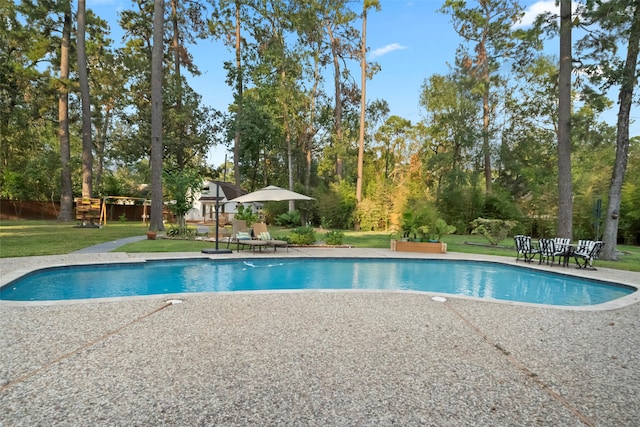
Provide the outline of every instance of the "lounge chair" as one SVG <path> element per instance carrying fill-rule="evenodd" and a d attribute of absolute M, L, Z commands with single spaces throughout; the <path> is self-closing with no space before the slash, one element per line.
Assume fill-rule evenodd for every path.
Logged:
<path fill-rule="evenodd" d="M 517 254 L 516 262 L 522 257 L 525 262 L 530 262 L 540 251 L 533 247 L 530 236 L 516 235 L 514 238 L 516 246 Z"/>
<path fill-rule="evenodd" d="M 261 251 L 263 246 L 266 246 L 266 242 L 261 240 L 253 239 L 249 231 L 245 220 L 232 220 L 232 235 L 228 242 L 227 249 L 231 243 L 236 243 L 237 247 L 239 251 L 242 244 L 242 247 L 249 246 L 255 253 L 255 248 L 259 247 Z"/>
<path fill-rule="evenodd" d="M 260 239 L 266 242 L 266 245 L 274 247 L 274 251 L 277 251 L 277 247 L 284 247 L 288 250 L 288 242 L 284 240 L 278 240 L 272 238 L 265 223 L 253 223 L 253 229 L 254 235 Z"/>
<path fill-rule="evenodd" d="M 591 241 L 579 240 L 578 246 L 576 250 L 573 254 L 575 260 L 578 268 L 587 268 L 587 266 L 595 270 L 593 266 L 593 260 L 597 259 L 598 256 L 604 244 L 602 241 Z"/>
<path fill-rule="evenodd" d="M 232 223 L 232 230 L 229 242 L 236 242 L 237 238 L 237 234 L 240 232 L 246 232 L 248 231 L 247 227 L 246 222 L 245 220 L 233 220 Z"/>

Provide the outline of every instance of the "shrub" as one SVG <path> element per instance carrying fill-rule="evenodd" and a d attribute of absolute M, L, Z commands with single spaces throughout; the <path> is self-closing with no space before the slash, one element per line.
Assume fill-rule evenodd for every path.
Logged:
<path fill-rule="evenodd" d="M 310 245 L 316 242 L 314 227 L 308 226 L 300 227 L 293 230 L 289 235 L 288 239 L 290 244 L 305 245 Z"/>
<path fill-rule="evenodd" d="M 389 211 L 389 207 L 384 205 L 381 201 L 364 198 L 355 212 L 355 216 L 359 225 L 361 230 L 366 231 L 386 230 L 388 226 L 390 212 Z"/>
<path fill-rule="evenodd" d="M 435 223 L 435 232 L 437 236 L 437 241 L 440 242 L 442 237 L 442 236 L 453 233 L 457 230 L 455 226 L 448 225 L 443 219 L 437 219 Z"/>
<path fill-rule="evenodd" d="M 300 214 L 296 209 L 294 211 L 283 213 L 278 216 L 275 220 L 275 223 L 280 226 L 288 227 L 292 227 L 299 226 L 301 222 L 301 218 Z"/>
<path fill-rule="evenodd" d="M 341 231 L 330 231 L 325 234 L 325 243 L 328 245 L 341 245 L 343 241 L 344 233 Z"/>
<path fill-rule="evenodd" d="M 522 215 L 514 202 L 513 197 L 510 193 L 504 190 L 499 186 L 495 186 L 492 193 L 485 197 L 482 213 L 482 217 L 496 219 L 510 219 L 521 218 Z"/>
<path fill-rule="evenodd" d="M 323 218 L 331 220 L 332 226 L 341 229 L 351 229 L 353 226 L 353 214 L 356 208 L 355 191 L 355 186 L 349 183 L 345 180 L 341 180 L 337 183 L 332 183 L 327 191 L 323 192 L 319 192 L 316 194 L 318 210 L 317 213 L 318 218 Z"/>
<path fill-rule="evenodd" d="M 414 239 L 423 239 L 428 233 L 434 229 L 435 224 L 438 213 L 433 205 L 425 201 L 421 201 L 410 200 L 402 215 L 401 229 L 404 237 L 408 237 Z"/>
<path fill-rule="evenodd" d="M 468 187 L 460 188 L 452 183 L 448 183 L 444 187 L 438 202 L 438 209 L 439 215 L 449 223 L 455 225 L 458 232 L 465 235 L 471 231 L 469 227 L 470 223 L 477 217 L 482 216 L 481 214 L 483 203 L 483 193 L 479 188 L 473 187 Z"/>
<path fill-rule="evenodd" d="M 321 227 L 327 229 L 331 228 L 332 224 L 332 220 L 327 218 L 323 216 L 322 218 L 321 216 L 321 221 L 320 223 Z"/>
<path fill-rule="evenodd" d="M 472 234 L 479 234 L 485 237 L 492 245 L 496 245 L 501 241 L 508 237 L 510 231 L 517 223 L 513 221 L 502 220 L 498 219 L 492 219 L 478 218 L 471 222 L 472 230 Z"/>
<path fill-rule="evenodd" d="M 251 226 L 255 222 L 256 222 L 258 218 L 258 213 L 253 213 L 251 205 L 246 207 L 240 204 L 237 208 L 237 212 L 234 216 L 234 219 L 241 220 L 246 220 L 247 226 Z"/>

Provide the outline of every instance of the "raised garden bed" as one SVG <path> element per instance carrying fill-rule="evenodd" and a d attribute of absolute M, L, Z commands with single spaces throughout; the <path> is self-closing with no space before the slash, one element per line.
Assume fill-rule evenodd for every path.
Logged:
<path fill-rule="evenodd" d="M 433 253 L 446 253 L 447 249 L 447 244 L 442 242 L 417 242 L 405 241 L 391 240 L 391 251 L 408 252 Z"/>

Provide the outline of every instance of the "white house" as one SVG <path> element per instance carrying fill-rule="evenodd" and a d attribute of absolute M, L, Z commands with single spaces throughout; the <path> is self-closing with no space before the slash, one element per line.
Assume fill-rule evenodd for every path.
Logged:
<path fill-rule="evenodd" d="M 228 201 L 247 193 L 242 190 L 239 191 L 232 183 L 220 181 L 205 181 L 203 185 L 200 193 L 196 195 L 193 208 L 186 214 L 186 220 L 192 222 L 215 223 L 216 219 L 216 204 L 219 208 L 219 220 L 221 226 L 230 223 L 235 213 L 237 213 L 237 203 Z M 254 212 L 262 208 L 262 203 L 244 203 L 245 206 L 249 205 L 253 207 Z"/>

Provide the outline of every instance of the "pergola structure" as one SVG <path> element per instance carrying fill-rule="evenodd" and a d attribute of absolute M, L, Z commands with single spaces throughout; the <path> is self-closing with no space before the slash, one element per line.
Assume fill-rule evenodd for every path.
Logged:
<path fill-rule="evenodd" d="M 108 201 L 115 201 L 115 203 L 112 202 L 111 204 L 124 205 L 134 205 L 136 201 L 142 201 L 143 205 L 143 211 L 142 220 L 144 225 L 149 218 L 149 214 L 147 212 L 147 207 L 151 205 L 151 200 L 146 198 L 139 197 L 121 196 L 105 196 L 103 199 L 102 209 L 100 219 L 100 223 L 106 225 L 107 219 L 106 210 L 106 206 Z"/>
<path fill-rule="evenodd" d="M 143 205 L 143 211 L 142 220 L 145 224 L 149 218 L 147 208 L 151 203 L 150 199 L 138 197 L 126 196 L 105 196 L 102 198 L 75 198 L 76 219 L 81 220 L 84 226 L 94 225 L 97 218 L 99 226 L 107 224 L 107 212 L 106 207 L 108 203 L 120 205 L 134 205 L 136 201 L 142 201 Z"/>

